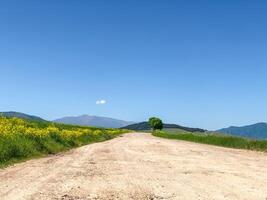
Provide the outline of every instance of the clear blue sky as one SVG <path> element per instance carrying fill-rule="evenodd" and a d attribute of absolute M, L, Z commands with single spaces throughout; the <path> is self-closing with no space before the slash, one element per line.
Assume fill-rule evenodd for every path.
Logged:
<path fill-rule="evenodd" d="M 206 0 L 139 0 L 134 1 L 126 0 L 97 0 L 93 1 L 81 0 L 30 0 L 26 1 L 2 0 L 0 4 L 0 111 L 14 110 L 40 116 L 46 119 L 52 119 L 68 115 L 90 114 L 113 117 L 128 120 L 141 121 L 155 115 L 167 122 L 210 129 L 215 129 L 231 125 L 244 125 L 267 120 L 267 0 L 226 0 L 222 1 Z M 106 100 L 105 104 L 95 104 L 99 100 Z"/>

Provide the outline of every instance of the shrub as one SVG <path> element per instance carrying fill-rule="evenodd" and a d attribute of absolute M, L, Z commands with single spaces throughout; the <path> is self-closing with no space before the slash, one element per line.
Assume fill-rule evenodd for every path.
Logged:
<path fill-rule="evenodd" d="M 149 122 L 149 124 L 153 130 L 158 130 L 156 129 L 161 130 L 163 128 L 163 124 L 161 119 L 155 117 L 151 117 L 148 122 Z"/>

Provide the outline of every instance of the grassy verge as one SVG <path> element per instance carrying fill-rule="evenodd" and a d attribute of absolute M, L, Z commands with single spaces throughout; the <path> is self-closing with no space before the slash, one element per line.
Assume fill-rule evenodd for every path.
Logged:
<path fill-rule="evenodd" d="M 169 133 L 165 131 L 156 131 L 152 133 L 155 136 L 164 138 L 182 140 L 189 141 L 206 144 L 214 145 L 233 148 L 244 149 L 252 150 L 263 151 L 267 152 L 267 141 L 265 140 L 253 140 L 245 138 L 230 136 L 222 135 L 208 134 L 198 133 L 180 132 L 172 133 L 174 132 Z"/>
<path fill-rule="evenodd" d="M 91 127 L 76 126 L 59 124 L 48 122 L 36 122 L 13 118 L 8 118 L 0 117 L 0 167 L 3 167 L 13 163 L 38 157 L 49 154 L 53 154 L 70 149 L 71 148 L 77 147 L 95 142 L 99 142 L 111 139 L 123 133 L 127 132 L 126 130 L 112 129 L 103 129 Z"/>

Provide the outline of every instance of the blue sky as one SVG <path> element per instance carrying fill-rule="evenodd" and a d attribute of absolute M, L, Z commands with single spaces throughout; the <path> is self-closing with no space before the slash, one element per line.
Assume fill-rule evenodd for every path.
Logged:
<path fill-rule="evenodd" d="M 267 11 L 267 2 L 263 0 L 228 0 L 222 1 L 174 0 L 143 0 L 137 1 L 121 0 L 107 1 L 65 0 L 35 0 L 21 1 L 8 0 L 0 2 L 0 91 L 0 111 L 14 110 L 37 115 L 47 119 L 53 119 L 68 115 L 90 114 L 113 117 L 127 120 L 142 121 L 151 116 L 161 117 L 165 122 L 210 129 L 215 129 L 231 125 L 244 125 L 267 120 Z"/>

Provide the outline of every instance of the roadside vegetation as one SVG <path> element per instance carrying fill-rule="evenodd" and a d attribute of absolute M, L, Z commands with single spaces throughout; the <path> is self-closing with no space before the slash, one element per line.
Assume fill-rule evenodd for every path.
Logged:
<path fill-rule="evenodd" d="M 33 121 L 25 120 L 17 118 L 12 118 L 0 117 L 0 167 L 6 166 L 6 165 L 23 160 L 48 154 L 54 154 L 61 151 L 67 150 L 74 147 L 78 147 L 87 144 L 95 142 L 99 142 L 111 139 L 123 133 L 127 132 L 126 130 L 116 129 L 103 129 L 91 127 L 76 126 L 60 124 L 49 122 L 37 121 Z"/>
<path fill-rule="evenodd" d="M 246 138 L 219 134 L 209 133 L 193 133 L 180 130 L 156 130 L 154 131 L 153 131 L 152 135 L 159 137 L 171 139 L 183 140 L 188 141 L 206 144 L 214 145 L 233 148 L 244 149 L 252 150 L 263 151 L 267 152 L 267 140 L 254 140 Z"/>

